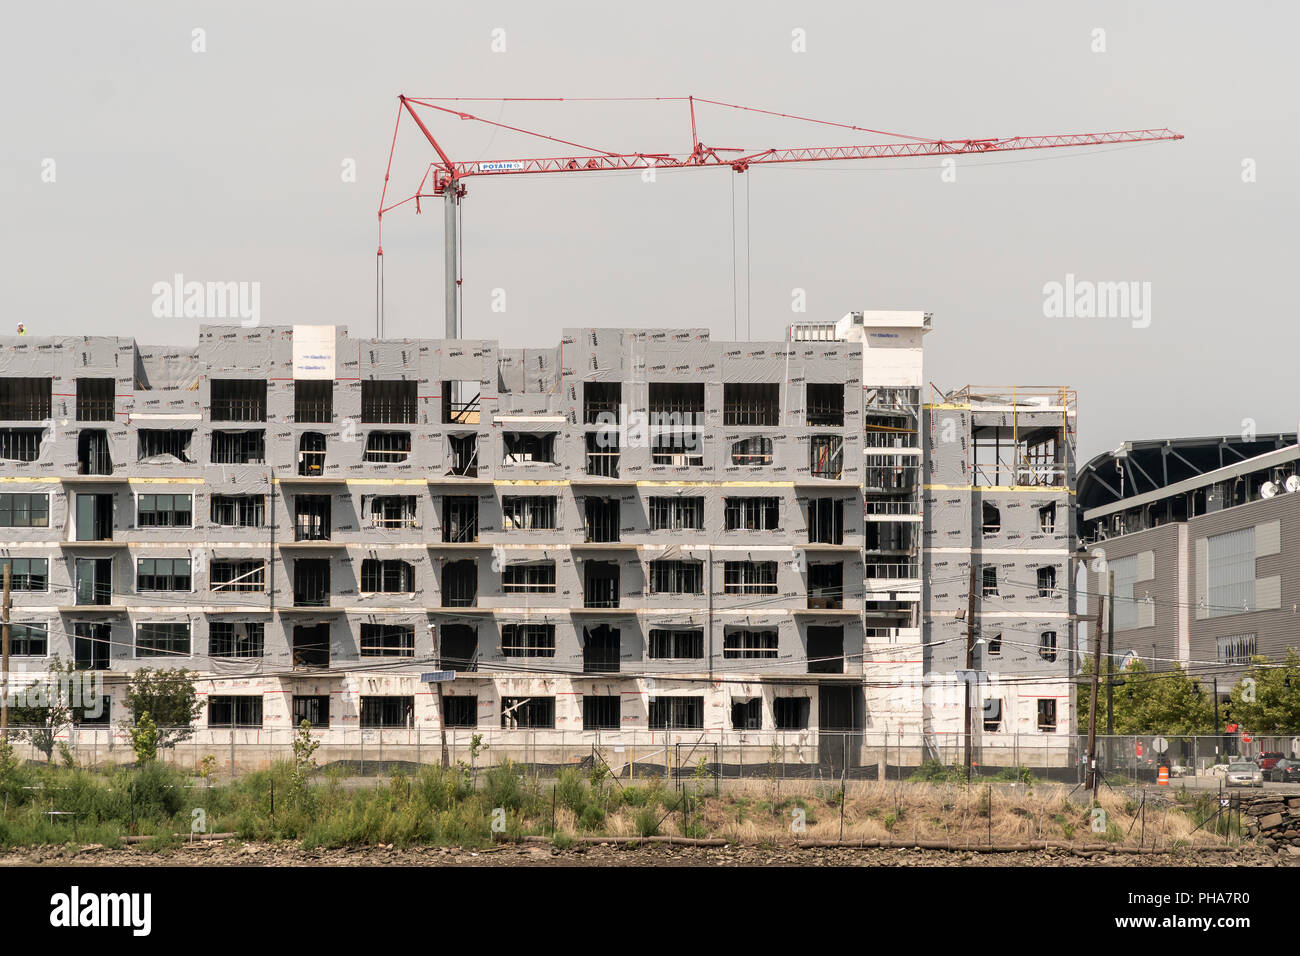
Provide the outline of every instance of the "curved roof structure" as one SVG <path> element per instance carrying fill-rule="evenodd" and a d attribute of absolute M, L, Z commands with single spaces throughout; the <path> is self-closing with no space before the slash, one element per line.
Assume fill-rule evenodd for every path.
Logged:
<path fill-rule="evenodd" d="M 1177 484 L 1297 443 L 1297 433 L 1272 433 L 1255 436 L 1252 441 L 1236 436 L 1146 440 L 1125 442 L 1115 449 L 1096 456 L 1080 468 L 1077 474 L 1077 509 L 1081 518 L 1091 509 L 1119 503 L 1127 499 L 1156 492 Z"/>

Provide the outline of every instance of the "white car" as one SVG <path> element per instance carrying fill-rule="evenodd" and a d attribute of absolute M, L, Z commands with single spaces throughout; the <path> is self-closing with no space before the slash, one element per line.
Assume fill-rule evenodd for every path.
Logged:
<path fill-rule="evenodd" d="M 1225 787 L 1246 787 L 1263 788 L 1263 773 L 1257 765 L 1251 762 L 1235 762 L 1229 765 L 1225 778 Z"/>

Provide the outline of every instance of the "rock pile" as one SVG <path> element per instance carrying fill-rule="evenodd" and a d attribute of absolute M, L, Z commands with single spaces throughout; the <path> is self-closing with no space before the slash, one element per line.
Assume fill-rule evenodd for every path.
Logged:
<path fill-rule="evenodd" d="M 1286 796 L 1274 794 L 1263 794 L 1250 798 L 1243 797 L 1241 804 L 1242 823 L 1247 835 L 1259 837 L 1262 845 L 1290 855 L 1300 857 L 1300 796 Z"/>

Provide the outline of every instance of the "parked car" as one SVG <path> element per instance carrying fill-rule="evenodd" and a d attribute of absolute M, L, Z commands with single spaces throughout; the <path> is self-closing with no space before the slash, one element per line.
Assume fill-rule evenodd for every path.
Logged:
<path fill-rule="evenodd" d="M 1273 768 L 1280 759 L 1284 759 L 1286 755 L 1280 752 L 1261 752 L 1258 756 L 1255 761 L 1261 770 L 1266 772 L 1272 770 Z"/>
<path fill-rule="evenodd" d="M 1264 781 L 1263 772 L 1256 764 L 1251 762 L 1242 761 L 1229 764 L 1228 770 L 1225 776 L 1225 787 L 1247 787 L 1262 788 Z"/>
<path fill-rule="evenodd" d="M 1300 782 L 1300 760 L 1289 758 L 1279 758 L 1268 772 L 1268 779 L 1273 782 L 1280 782 L 1289 783 Z"/>

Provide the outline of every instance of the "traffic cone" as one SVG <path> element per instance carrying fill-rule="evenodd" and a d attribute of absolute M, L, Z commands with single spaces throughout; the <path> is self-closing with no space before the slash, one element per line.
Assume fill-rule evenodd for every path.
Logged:
<path fill-rule="evenodd" d="M 1157 782 L 1159 786 L 1169 786 L 1169 768 L 1165 766 L 1161 766 L 1159 769 Z"/>

